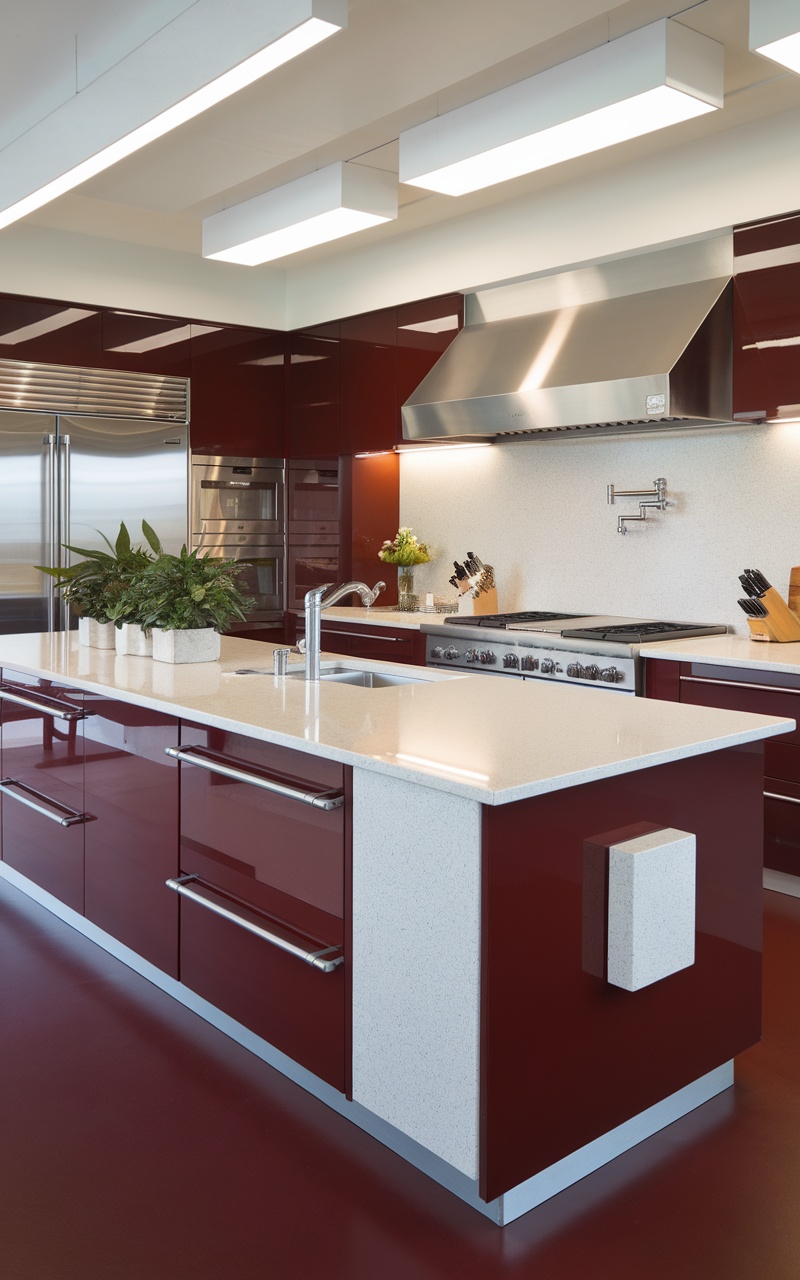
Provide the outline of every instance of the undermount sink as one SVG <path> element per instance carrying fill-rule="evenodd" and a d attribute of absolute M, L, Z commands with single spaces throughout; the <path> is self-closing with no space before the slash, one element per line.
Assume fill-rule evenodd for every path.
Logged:
<path fill-rule="evenodd" d="M 365 688 L 382 688 L 408 684 L 425 683 L 426 677 L 414 676 L 384 671 L 367 670 L 344 665 L 337 665 L 321 670 L 320 681 L 349 684 Z M 305 671 L 289 673 L 287 679 L 305 680 Z"/>

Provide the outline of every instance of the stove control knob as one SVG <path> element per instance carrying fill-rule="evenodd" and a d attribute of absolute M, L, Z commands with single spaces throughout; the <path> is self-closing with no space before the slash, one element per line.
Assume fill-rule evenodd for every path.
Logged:
<path fill-rule="evenodd" d="M 572 663 L 567 665 L 566 672 L 568 677 L 573 678 L 582 678 L 584 675 L 584 668 L 578 663 Z"/>
<path fill-rule="evenodd" d="M 585 679 L 592 680 L 597 680 L 600 675 L 600 671 L 596 664 L 588 664 L 583 670 L 583 675 Z"/>
<path fill-rule="evenodd" d="M 536 658 L 529 655 L 524 655 L 521 660 L 521 669 L 524 671 L 535 671 L 539 669 L 539 660 Z"/>
<path fill-rule="evenodd" d="M 506 652 L 503 657 L 503 664 L 504 668 L 509 668 L 518 669 L 520 665 L 518 654 Z"/>
<path fill-rule="evenodd" d="M 452 661 L 459 657 L 459 651 L 455 647 L 451 645 L 445 651 L 444 656 L 447 660 Z"/>
<path fill-rule="evenodd" d="M 440 660 L 444 658 L 445 652 L 442 646 L 436 645 L 431 650 L 431 658 L 434 660 Z"/>
<path fill-rule="evenodd" d="M 468 648 L 465 653 L 465 658 L 468 663 L 473 663 L 479 661 L 479 651 L 474 648 Z"/>
<path fill-rule="evenodd" d="M 490 650 L 484 650 L 480 652 L 480 662 L 485 665 L 491 665 L 496 663 L 496 654 Z"/>
<path fill-rule="evenodd" d="M 551 659 L 546 658 L 541 660 L 540 669 L 543 674 L 552 674 L 555 669 L 555 662 Z"/>
<path fill-rule="evenodd" d="M 599 680 L 610 683 L 618 683 L 624 680 L 624 673 L 615 667 L 611 667 L 600 670 L 599 674 Z"/>

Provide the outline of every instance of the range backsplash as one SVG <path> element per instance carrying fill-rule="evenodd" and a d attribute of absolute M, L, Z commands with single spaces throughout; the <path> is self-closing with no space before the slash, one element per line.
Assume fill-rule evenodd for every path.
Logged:
<path fill-rule="evenodd" d="M 414 571 L 417 590 L 451 595 L 452 562 L 473 551 L 495 567 L 499 609 L 548 608 L 725 624 L 746 635 L 746 619 L 735 601 L 743 594 L 737 577 L 746 566 L 760 569 L 785 598 L 791 566 L 800 563 L 800 423 L 775 426 L 729 428 L 638 438 L 526 442 L 485 448 L 408 451 L 401 458 L 400 520 L 430 545 L 434 559 Z M 611 482 L 619 489 L 649 489 L 659 475 L 667 478 L 668 510 L 649 512 L 645 523 L 631 525 L 625 537 L 616 533 L 618 514 L 639 510 L 635 499 L 607 504 L 606 487 Z"/>

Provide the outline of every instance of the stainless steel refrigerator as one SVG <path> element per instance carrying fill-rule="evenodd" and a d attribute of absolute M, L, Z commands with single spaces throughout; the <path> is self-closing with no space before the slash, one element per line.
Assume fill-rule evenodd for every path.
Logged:
<path fill-rule="evenodd" d="M 0 407 L 0 634 L 60 630 L 67 624 L 66 613 L 50 578 L 36 570 L 35 565 L 67 565 L 80 556 L 71 556 L 64 544 L 103 549 L 102 532 L 113 544 L 121 521 L 125 522 L 135 542 L 140 541 L 142 517 L 157 531 L 167 551 L 177 552 L 188 536 L 188 424 L 162 420 L 16 411 Z"/>

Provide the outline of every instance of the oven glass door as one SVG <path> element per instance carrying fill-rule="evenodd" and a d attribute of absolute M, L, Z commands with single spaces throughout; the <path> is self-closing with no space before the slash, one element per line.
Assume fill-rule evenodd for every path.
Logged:
<path fill-rule="evenodd" d="M 288 554 L 288 609 L 301 611 L 304 607 L 304 598 L 307 591 L 325 584 L 339 582 L 339 548 L 338 537 L 332 535 L 324 536 L 316 537 L 313 543 L 290 546 Z"/>
<path fill-rule="evenodd" d="M 247 616 L 249 621 L 268 621 L 282 618 L 284 607 L 284 551 L 282 546 L 265 544 L 229 543 L 222 540 L 214 542 L 207 539 L 203 543 L 203 554 L 211 557 L 236 560 L 240 563 L 239 584 L 240 590 L 247 596 L 255 599 L 255 607 Z"/>
<path fill-rule="evenodd" d="M 228 531 L 267 534 L 283 534 L 284 472 L 279 469 L 243 465 L 235 466 L 201 466 L 194 464 L 192 468 L 192 527 L 195 537 L 204 533 L 220 534 Z"/>
<path fill-rule="evenodd" d="M 338 532 L 339 510 L 339 489 L 338 466 L 332 459 L 321 462 L 305 461 L 301 464 L 289 464 L 287 491 L 287 505 L 289 529 L 293 535 L 334 534 Z"/>

